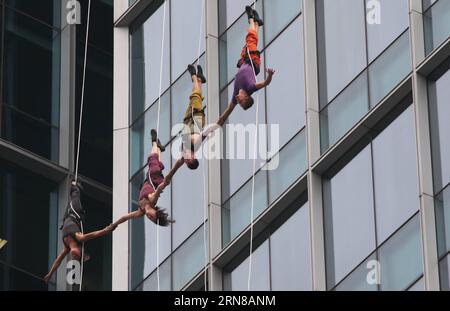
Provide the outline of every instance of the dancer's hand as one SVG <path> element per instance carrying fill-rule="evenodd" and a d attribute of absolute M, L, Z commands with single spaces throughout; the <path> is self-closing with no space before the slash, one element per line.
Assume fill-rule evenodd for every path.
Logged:
<path fill-rule="evenodd" d="M 270 77 L 271 77 L 275 74 L 275 70 L 271 68 L 267 69 L 267 72 Z"/>
<path fill-rule="evenodd" d="M 45 279 L 43 279 L 46 284 L 48 284 L 50 281 L 51 277 L 52 276 L 48 274 L 43 278 Z"/>

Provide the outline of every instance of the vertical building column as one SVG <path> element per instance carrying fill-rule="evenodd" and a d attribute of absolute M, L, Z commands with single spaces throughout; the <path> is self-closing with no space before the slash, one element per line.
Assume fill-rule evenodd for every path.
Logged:
<path fill-rule="evenodd" d="M 60 64 L 60 80 L 59 135 L 59 165 L 72 171 L 74 170 L 75 138 L 75 126 L 76 70 L 76 25 L 71 25 L 67 23 L 67 16 L 69 13 L 67 6 L 69 0 L 64 0 L 61 4 L 60 12 L 61 16 L 61 34 L 60 49 L 61 53 Z M 69 176 L 59 183 L 58 196 L 58 203 L 57 224 L 58 228 L 61 224 L 62 216 L 65 212 L 69 197 L 68 186 L 70 182 Z M 68 290 L 72 287 L 69 287 L 66 280 L 67 270 L 67 257 L 62 263 L 60 268 L 57 273 L 57 291 L 63 291 Z M 62 232 L 58 230 L 58 254 L 63 250 L 64 246 L 62 242 Z M 51 261 L 55 258 L 51 258 Z"/>
<path fill-rule="evenodd" d="M 427 80 L 417 72 L 417 66 L 425 59 L 422 0 L 410 0 L 410 19 L 411 41 L 413 69 L 413 94 L 416 122 L 417 156 L 418 160 L 420 211 L 423 258 L 425 286 L 425 290 L 434 291 L 439 290 L 439 270 L 437 244 L 434 200 L 433 181 L 431 148 L 429 120 L 429 115 L 427 91 Z"/>
<path fill-rule="evenodd" d="M 320 144 L 319 94 L 317 56 L 316 27 L 316 5 L 315 0 L 303 0 L 304 29 L 305 66 L 306 96 L 306 112 L 307 134 L 308 166 L 308 197 L 310 210 L 311 230 L 311 248 L 312 278 L 313 290 L 318 291 L 326 291 L 325 257 L 324 240 L 322 190 L 322 178 L 311 170 L 312 166 L 319 158 L 321 153 Z"/>
<path fill-rule="evenodd" d="M 220 159 L 212 159 L 209 157 L 208 164 L 208 216 L 209 238 L 209 258 L 210 268 L 208 272 L 208 276 L 209 290 L 216 291 L 222 290 L 222 270 L 212 264 L 212 259 L 222 250 L 221 199 L 221 164 Z M 216 122 L 220 114 L 220 97 L 219 74 L 219 52 L 218 29 L 218 0 L 205 0 L 206 22 L 206 68 L 208 79 L 207 101 L 208 105 L 207 110 L 208 125 Z M 207 144 L 208 148 L 213 144 Z M 208 153 L 210 154 L 210 147 Z"/>
<path fill-rule="evenodd" d="M 128 27 L 120 28 L 115 26 L 114 31 L 114 73 L 113 144 L 113 220 L 117 219 L 127 213 L 129 209 L 129 110 L 130 105 L 129 100 L 129 31 Z M 128 291 L 129 249 L 129 227 L 128 222 L 120 226 L 113 234 L 112 267 L 112 290 L 117 291 Z M 114 0 L 114 19 L 116 20 L 128 9 L 128 0 Z"/>

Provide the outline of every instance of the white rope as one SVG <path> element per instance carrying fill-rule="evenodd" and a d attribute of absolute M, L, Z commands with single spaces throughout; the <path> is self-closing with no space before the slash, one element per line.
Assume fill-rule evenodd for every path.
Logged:
<path fill-rule="evenodd" d="M 167 0 L 165 0 L 163 7 L 163 22 L 162 29 L 161 48 L 160 69 L 159 94 L 158 103 L 157 124 L 156 129 L 159 136 L 160 118 L 162 90 L 162 77 L 163 73 L 164 51 L 165 36 L 166 16 L 166 12 Z M 156 265 L 157 263 L 157 277 L 158 293 L 160 290 L 160 269 L 159 256 L 160 258 L 159 249 L 160 231 L 159 226 L 159 219 L 157 219 L 157 248 L 156 252 L 157 260 Z M 155 192 L 157 188 L 151 179 L 150 172 L 149 175 L 149 179 L 152 184 Z"/>
<path fill-rule="evenodd" d="M 80 149 L 82 129 L 83 112 L 84 104 L 85 91 L 86 71 L 87 63 L 88 43 L 89 37 L 91 5 L 91 0 L 89 0 L 88 4 L 87 19 L 86 34 L 85 43 L 84 60 L 83 73 L 82 88 L 81 99 L 80 114 L 79 123 L 78 140 L 76 161 L 75 172 L 75 182 L 79 181 L 78 180 L 78 171 L 79 165 Z M 82 287 L 84 266 L 84 242 L 82 242 L 81 270 L 80 273 L 81 273 L 80 280 L 79 291 L 82 291 Z M 75 213 L 80 219 L 81 233 L 84 234 L 83 224 L 79 216 L 74 209 L 73 210 L 72 201 L 70 204 L 72 209 Z"/>
<path fill-rule="evenodd" d="M 203 200 L 204 200 L 203 204 L 204 208 L 203 219 L 204 251 L 205 268 L 204 279 L 204 285 L 205 291 L 208 291 L 207 280 L 207 275 L 209 258 L 208 258 L 207 235 L 206 225 L 208 209 L 207 203 L 206 182 L 206 164 L 204 163 L 202 171 L 203 171 L 203 187 L 204 193 Z M 205 0 L 202 0 L 202 4 L 199 31 L 198 49 L 197 58 L 197 66 L 199 65 L 200 61 L 201 46 L 202 38 L 202 33 L 203 23 L 205 11 Z M 206 140 L 206 148 L 208 148 L 208 143 Z M 200 133 L 202 133 L 203 129 L 200 129 Z"/>
<path fill-rule="evenodd" d="M 203 198 L 203 204 L 204 208 L 203 217 L 203 223 L 204 251 L 205 268 L 204 275 L 204 283 L 205 291 L 209 290 L 207 289 L 207 269 L 209 261 L 208 254 L 207 241 L 206 224 L 208 208 L 207 204 L 206 181 L 206 165 L 203 165 L 202 171 L 204 195 Z M 205 11 L 205 0 L 202 0 L 201 15 L 200 19 L 199 32 L 198 48 L 197 55 L 197 60 L 196 64 L 198 67 L 200 63 L 201 47 L 202 39 L 203 23 Z M 197 122 L 194 117 L 194 108 L 191 111 L 191 116 L 195 125 L 200 132 L 200 136 L 204 128 L 201 128 Z M 208 146 L 207 141 L 206 142 L 206 146 Z"/>
<path fill-rule="evenodd" d="M 257 147 L 259 120 L 259 96 L 257 92 L 256 97 L 257 97 L 256 104 L 256 115 L 255 119 L 256 127 L 254 139 L 254 147 L 253 170 L 252 179 L 251 202 L 251 208 L 250 231 L 250 250 L 249 259 L 248 286 L 248 291 L 250 291 L 251 285 L 252 265 L 253 245 L 254 223 L 254 205 L 255 183 L 256 162 L 257 152 Z M 257 77 L 255 68 L 249 49 L 247 44 L 247 52 L 253 71 L 255 79 L 255 83 L 257 83 Z M 255 10 L 256 4 L 256 0 L 255 0 L 252 5 Z"/>
<path fill-rule="evenodd" d="M 86 32 L 85 45 L 84 57 L 83 76 L 82 84 L 81 101 L 80 111 L 79 126 L 78 141 L 76 161 L 75 174 L 75 182 L 79 181 L 78 180 L 79 157 L 80 153 L 80 147 L 82 128 L 83 113 L 84 103 L 85 92 L 86 70 L 87 64 L 88 42 L 89 38 L 90 20 L 91 4 L 91 0 L 89 0 L 88 7 Z"/>

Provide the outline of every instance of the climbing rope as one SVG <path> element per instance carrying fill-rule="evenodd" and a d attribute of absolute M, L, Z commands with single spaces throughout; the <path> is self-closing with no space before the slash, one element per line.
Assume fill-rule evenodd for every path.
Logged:
<path fill-rule="evenodd" d="M 162 81 L 164 57 L 165 30 L 166 24 L 166 14 L 167 0 L 164 0 L 163 9 L 163 21 L 162 28 L 161 47 L 160 70 L 159 93 L 158 101 L 157 120 L 157 124 L 156 129 L 159 136 L 160 120 L 161 105 L 162 89 Z M 159 248 L 160 233 L 159 224 L 159 219 L 157 219 L 157 248 L 156 253 L 157 259 L 156 263 L 157 267 L 157 283 L 158 293 L 160 290 L 160 268 L 159 257 L 160 259 Z M 149 178 L 155 192 L 157 188 L 155 186 L 151 178 L 150 174 L 148 174 Z"/>
<path fill-rule="evenodd" d="M 208 261 L 209 261 L 208 255 L 207 240 L 206 222 L 208 209 L 207 204 L 206 181 L 206 165 L 203 165 L 202 171 L 203 175 L 203 188 L 204 192 L 203 201 L 204 210 L 203 215 L 203 225 L 204 247 L 204 261 L 205 259 L 204 285 L 205 291 L 208 291 L 207 282 Z M 199 35 L 198 45 L 197 60 L 197 67 L 200 63 L 201 46 L 202 38 L 202 33 L 203 23 L 205 11 L 205 0 L 202 0 L 201 17 L 200 16 Z M 200 134 L 203 130 L 203 128 L 200 128 L 197 123 L 198 130 L 199 128 Z M 206 140 L 206 148 L 208 148 L 208 143 Z M 192 115 L 194 122 L 196 122 L 194 117 Z M 201 153 L 204 155 L 204 152 Z"/>
<path fill-rule="evenodd" d="M 204 211 L 203 212 L 203 223 L 204 251 L 205 268 L 204 275 L 204 286 L 206 292 L 207 290 L 207 268 L 209 261 L 208 255 L 207 240 L 206 222 L 207 220 L 207 203 L 206 182 L 206 167 L 204 164 L 202 170 L 203 187 L 204 191 L 203 200 Z M 200 63 L 201 49 L 202 35 L 203 23 L 205 11 L 205 0 L 202 0 L 201 14 L 199 26 L 198 46 L 196 62 L 196 66 L 198 67 Z M 200 135 L 202 135 L 203 129 L 196 120 L 194 116 L 194 107 L 191 110 L 191 117 L 193 121 L 195 126 L 199 131 Z M 207 139 L 205 143 L 207 147 L 208 146 Z M 204 152 L 201 153 L 204 155 Z M 204 107 L 203 112 L 205 108 Z"/>
<path fill-rule="evenodd" d="M 87 62 L 88 45 L 90 24 L 91 6 L 91 0 L 89 0 L 88 4 L 87 19 L 86 31 L 85 46 L 84 56 L 83 73 L 82 88 L 81 97 L 80 114 L 79 123 L 78 140 L 76 160 L 75 171 L 75 183 L 77 183 L 78 179 L 79 160 L 80 156 L 80 151 L 82 128 L 83 114 L 85 91 L 86 72 Z M 81 270 L 80 280 L 79 291 L 82 291 L 82 287 L 84 266 L 84 242 L 82 242 Z M 70 203 L 71 209 L 73 210 L 80 220 L 81 233 L 84 234 L 83 222 L 79 216 L 73 208 L 71 201 Z"/>
<path fill-rule="evenodd" d="M 257 92 L 256 97 L 257 97 L 256 102 L 256 114 L 255 121 L 256 127 L 254 139 L 254 144 L 253 167 L 252 181 L 251 200 L 251 208 L 250 231 L 250 246 L 249 263 L 248 282 L 247 286 L 249 292 L 251 287 L 252 264 L 253 246 L 254 224 L 254 206 L 255 184 L 256 161 L 257 153 L 257 147 L 259 120 L 259 96 Z M 257 81 L 257 77 L 255 68 L 250 52 L 248 45 L 247 46 L 247 51 L 253 71 L 255 79 L 255 84 Z M 252 4 L 253 9 L 256 9 L 256 0 Z"/>

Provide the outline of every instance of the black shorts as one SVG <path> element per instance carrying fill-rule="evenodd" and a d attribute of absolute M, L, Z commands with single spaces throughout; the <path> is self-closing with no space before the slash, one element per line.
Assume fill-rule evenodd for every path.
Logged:
<path fill-rule="evenodd" d="M 62 230 L 62 235 L 63 241 L 66 237 L 71 236 L 75 241 L 76 239 L 76 233 L 81 232 L 81 228 L 79 224 L 76 220 L 71 217 L 67 217 L 64 221 L 63 227 Z"/>

